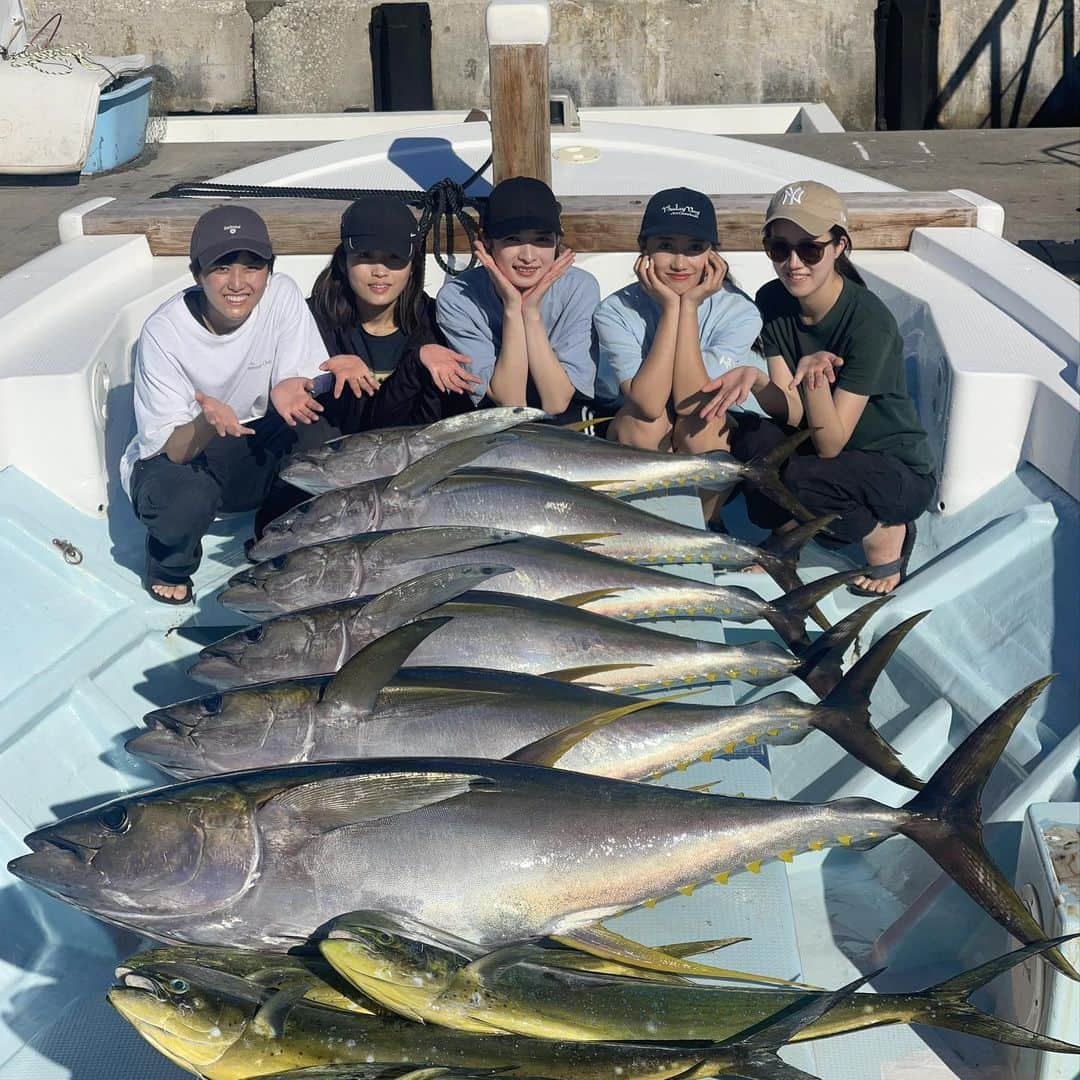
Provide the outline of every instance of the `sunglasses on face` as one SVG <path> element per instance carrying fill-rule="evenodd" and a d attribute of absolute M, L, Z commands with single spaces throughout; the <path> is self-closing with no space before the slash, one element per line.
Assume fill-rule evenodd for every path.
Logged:
<path fill-rule="evenodd" d="M 834 241 L 820 242 L 810 240 L 802 241 L 794 245 L 783 239 L 770 237 L 763 241 L 764 250 L 771 261 L 778 263 L 786 262 L 790 257 L 793 251 L 797 254 L 801 262 L 809 266 L 815 265 L 820 262 L 823 257 L 825 249 L 831 246 Z"/>

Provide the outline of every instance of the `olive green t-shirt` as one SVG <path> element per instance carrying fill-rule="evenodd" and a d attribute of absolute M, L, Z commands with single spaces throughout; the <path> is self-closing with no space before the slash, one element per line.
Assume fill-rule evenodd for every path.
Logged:
<path fill-rule="evenodd" d="M 915 405 L 907 390 L 901 337 L 893 316 L 879 298 L 864 287 L 844 277 L 843 289 L 835 304 L 820 322 L 807 326 L 801 318 L 799 305 L 779 280 L 770 281 L 757 292 L 756 301 L 764 322 L 761 335 L 764 356 L 782 356 L 793 374 L 801 357 L 820 351 L 828 351 L 843 359 L 834 388 L 869 397 L 845 449 L 891 453 L 920 475 L 932 474 L 934 466 L 927 436 L 918 419 Z"/>

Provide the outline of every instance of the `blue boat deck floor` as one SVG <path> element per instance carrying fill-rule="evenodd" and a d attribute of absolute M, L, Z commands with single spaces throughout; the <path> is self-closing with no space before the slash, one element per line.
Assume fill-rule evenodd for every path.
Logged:
<path fill-rule="evenodd" d="M 215 589 L 243 563 L 242 544 L 251 522 L 241 519 L 217 523 L 197 579 L 196 608 L 157 605 L 140 589 L 141 534 L 124 506 L 110 523 L 82 516 L 16 471 L 0 471 L 0 582 L 9 628 L 0 657 L 0 860 L 23 853 L 22 836 L 34 828 L 114 795 L 163 782 L 153 770 L 125 754 L 122 743 L 146 711 L 201 691 L 182 669 L 206 638 L 241 620 L 212 600 Z M 874 622 L 866 641 L 917 610 L 938 609 L 900 651 L 874 695 L 874 718 L 916 773 L 927 774 L 991 708 L 1060 659 L 1060 690 L 1034 710 L 986 794 L 991 809 L 1076 726 L 1062 702 L 1076 701 L 1077 661 L 1060 655 L 1054 634 L 1075 644 L 1078 616 L 1046 607 L 1076 594 L 1076 567 L 1063 561 L 1058 545 L 1076 543 L 1076 519 L 1030 477 L 1003 492 L 975 523 L 931 522 L 924 530 L 917 561 L 927 564 Z M 648 942 L 745 935 L 753 939 L 711 956 L 714 964 L 835 986 L 884 962 L 876 945 L 938 876 L 915 846 L 895 840 L 869 853 L 836 851 L 800 856 L 791 867 L 780 860 L 636 910 L 610 922 L 621 932 Z M 118 958 L 138 948 L 138 940 L 9 879 L 0 888 L 0 1080 L 171 1080 L 183 1074 L 151 1050 L 107 1005 L 103 996 Z M 902 790 L 854 765 L 825 737 L 814 732 L 800 745 L 767 751 L 757 746 L 674 773 L 662 782 L 682 786 L 716 782 L 720 794 L 822 800 L 854 792 L 899 804 Z M 785 1059 L 827 1080 L 967 1076 L 1000 1059 L 988 1043 L 928 1037 L 905 1026 L 785 1049 Z M 938 909 L 963 920 L 963 929 L 883 958 L 904 957 L 893 984 L 911 989 L 958 972 L 963 964 L 1003 951 L 1004 941 L 952 886 Z M 793 679 L 765 691 L 739 684 L 717 685 L 695 699 L 723 704 L 779 689 L 810 691 Z M 668 630 L 723 641 L 724 629 L 717 620 L 656 623 Z M 690 521 L 698 504 L 686 496 L 666 496 L 647 505 L 663 515 Z M 831 572 L 836 558 L 811 547 L 802 569 L 807 579 Z M 835 620 L 856 602 L 842 594 L 826 602 L 825 613 Z M 54 537 L 76 545 L 84 557 L 77 567 L 66 563 Z M 950 565 L 948 548 L 974 533 L 968 555 Z M 773 596 L 773 584 L 757 575 L 752 585 Z M 732 634 L 768 634 L 764 625 L 737 629 Z M 712 571 L 690 567 L 679 571 L 698 578 Z M 1075 798 L 1075 784 L 1061 786 L 1060 797 Z M 1025 610 L 1012 610 L 1017 589 Z"/>

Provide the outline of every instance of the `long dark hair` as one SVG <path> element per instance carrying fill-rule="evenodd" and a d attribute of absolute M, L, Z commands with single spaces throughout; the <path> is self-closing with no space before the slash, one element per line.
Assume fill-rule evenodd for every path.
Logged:
<path fill-rule="evenodd" d="M 850 259 L 849 254 L 852 250 L 852 244 L 850 236 L 844 228 L 835 224 L 830 230 L 830 235 L 834 243 L 843 240 L 845 244 L 844 251 L 838 256 L 834 265 L 837 272 L 860 286 L 866 287 L 866 283 Z"/>
<path fill-rule="evenodd" d="M 317 323 L 330 328 L 348 330 L 359 324 L 360 316 L 354 293 L 348 279 L 347 252 L 340 242 L 333 252 L 330 262 L 318 276 L 312 290 L 312 304 Z M 407 337 L 412 335 L 425 319 L 425 245 L 417 244 L 413 253 L 406 285 L 395 302 L 394 317 L 398 327 Z"/>

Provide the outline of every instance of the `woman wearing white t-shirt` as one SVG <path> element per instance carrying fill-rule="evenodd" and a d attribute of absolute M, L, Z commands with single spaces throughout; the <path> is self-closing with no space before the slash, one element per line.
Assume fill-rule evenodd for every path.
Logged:
<path fill-rule="evenodd" d="M 322 409 L 311 393 L 321 369 L 353 384 L 358 373 L 347 369 L 348 358 L 330 360 L 297 284 L 285 275 L 272 275 L 273 255 L 268 232 L 260 215 L 242 206 L 224 206 L 207 212 L 198 221 L 191 237 L 191 268 L 197 284 L 165 302 L 146 320 L 138 342 L 133 378 L 137 432 L 121 461 L 121 478 L 137 515 L 148 529 L 145 589 L 152 598 L 166 604 L 187 604 L 193 597 L 192 575 L 200 563 L 203 537 L 218 512 L 256 509 L 266 497 L 284 455 L 297 445 L 296 424 L 315 424 Z"/>

